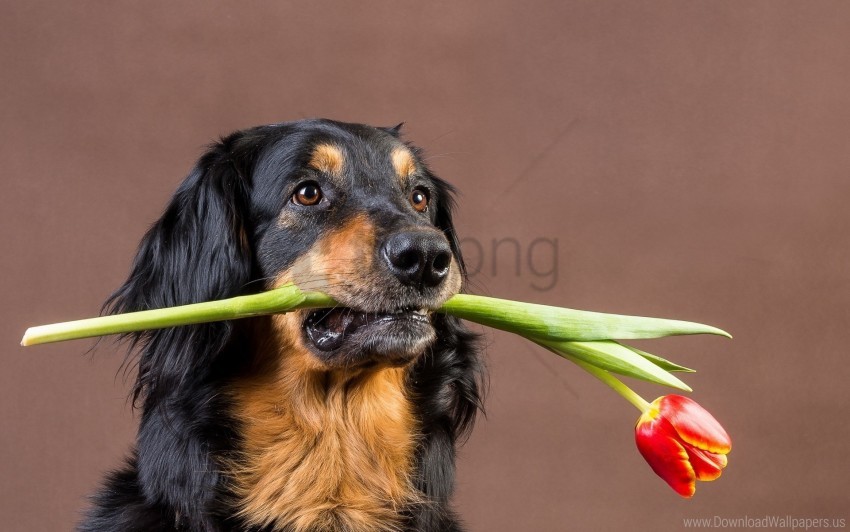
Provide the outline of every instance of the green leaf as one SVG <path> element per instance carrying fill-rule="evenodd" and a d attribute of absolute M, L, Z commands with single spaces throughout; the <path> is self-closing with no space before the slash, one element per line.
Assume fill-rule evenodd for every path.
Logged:
<path fill-rule="evenodd" d="M 597 340 L 654 338 L 674 335 L 711 334 L 731 337 L 726 331 L 707 325 L 678 320 L 610 314 L 564 308 L 479 296 L 458 294 L 444 304 L 440 311 L 465 319 L 528 337 L 556 340 L 592 341 Z"/>
<path fill-rule="evenodd" d="M 694 373 L 696 370 L 686 367 L 680 365 L 656 355 L 654 355 L 631 346 L 620 344 L 633 351 L 666 371 L 675 372 L 681 372 Z"/>
<path fill-rule="evenodd" d="M 627 347 L 613 341 L 596 341 L 586 342 L 566 341 L 532 340 L 559 355 L 565 354 L 602 369 L 615 373 L 654 383 L 668 386 L 686 391 L 693 391 L 690 387 L 675 376 L 656 365 Z"/>

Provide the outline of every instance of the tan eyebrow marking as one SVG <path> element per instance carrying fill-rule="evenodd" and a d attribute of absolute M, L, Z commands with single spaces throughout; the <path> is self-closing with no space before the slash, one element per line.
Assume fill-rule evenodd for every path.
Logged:
<path fill-rule="evenodd" d="M 415 162 L 412 154 L 409 149 L 402 147 L 395 147 L 391 154 L 391 161 L 396 173 L 400 180 L 405 181 L 416 169 Z"/>
<path fill-rule="evenodd" d="M 319 144 L 314 148 L 311 158 L 309 162 L 309 166 L 319 171 L 335 176 L 341 176 L 345 161 L 344 153 L 336 146 L 329 144 Z"/>

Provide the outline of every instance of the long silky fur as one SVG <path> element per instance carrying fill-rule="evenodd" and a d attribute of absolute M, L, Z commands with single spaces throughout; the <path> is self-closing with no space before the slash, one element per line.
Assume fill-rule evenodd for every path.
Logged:
<path fill-rule="evenodd" d="M 129 334 L 130 352 L 135 354 L 138 373 L 132 393 L 134 403 L 142 412 L 135 446 L 123 468 L 109 475 L 78 530 L 84 531 L 203 531 L 254 530 L 235 516 L 238 511 L 220 461 L 235 454 L 240 443 L 239 420 L 232 419 L 223 389 L 253 358 L 249 330 L 239 322 L 221 322 Z M 258 155 L 267 147 L 262 128 L 233 134 L 210 147 L 180 186 L 161 217 L 144 236 L 127 280 L 104 305 L 105 313 L 123 313 L 230 297 L 258 290 L 253 243 L 256 237 L 250 207 L 251 174 Z M 477 338 L 453 317 L 434 315 L 438 340 L 415 364 L 409 375 L 409 386 L 422 434 L 416 457 L 415 480 L 427 502 L 406 511 L 406 529 L 425 531 L 460 530 L 460 523 L 448 505 L 454 486 L 455 447 L 469 431 L 481 402 L 482 363 L 478 356 Z M 445 233 L 460 264 L 460 252 L 451 219 L 451 187 L 435 177 L 441 196 L 436 225 Z"/>

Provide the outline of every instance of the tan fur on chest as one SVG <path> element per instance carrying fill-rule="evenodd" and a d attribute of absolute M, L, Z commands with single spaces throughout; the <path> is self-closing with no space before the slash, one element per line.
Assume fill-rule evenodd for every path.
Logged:
<path fill-rule="evenodd" d="M 272 355 L 272 365 L 233 387 L 234 413 L 241 422 L 244 447 L 238 460 L 229 465 L 236 493 L 241 501 L 241 514 L 252 524 L 285 527 L 300 531 L 325 530 L 400 530 L 399 511 L 418 500 L 411 479 L 412 463 L 417 440 L 417 428 L 410 403 L 404 392 L 405 368 L 364 369 L 358 373 L 323 371 L 297 341 L 272 342 L 280 352 Z M 298 318 L 290 315 L 275 317 L 278 332 L 293 327 Z"/>

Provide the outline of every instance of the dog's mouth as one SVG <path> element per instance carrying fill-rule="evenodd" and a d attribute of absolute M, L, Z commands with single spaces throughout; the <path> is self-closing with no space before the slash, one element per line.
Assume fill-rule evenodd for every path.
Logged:
<path fill-rule="evenodd" d="M 408 307 L 388 312 L 366 312 L 347 307 L 338 307 L 330 309 L 321 309 L 310 312 L 303 321 L 304 334 L 309 343 L 325 361 L 349 364 L 369 361 L 396 364 L 405 363 L 420 354 L 434 340 L 435 335 L 428 310 Z"/>

